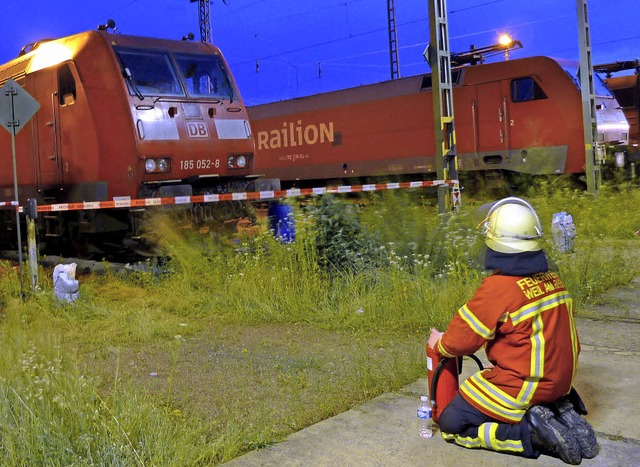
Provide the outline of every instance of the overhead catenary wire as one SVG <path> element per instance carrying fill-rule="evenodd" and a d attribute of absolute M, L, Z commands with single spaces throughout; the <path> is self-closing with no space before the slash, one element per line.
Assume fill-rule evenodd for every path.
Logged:
<path fill-rule="evenodd" d="M 212 13 L 220 22 L 222 28 L 225 23 L 224 18 L 232 16 L 239 20 L 245 28 L 252 29 L 261 24 L 268 23 L 285 24 L 292 18 L 304 16 L 315 18 L 319 12 L 340 8 L 345 9 L 346 7 L 373 0 L 341 0 L 328 4 L 304 4 L 311 6 L 297 12 L 249 22 L 245 19 L 253 16 L 240 14 L 267 2 L 267 0 L 258 0 L 245 4 L 234 2 L 231 8 L 219 9 Z M 266 55 L 259 55 L 240 61 L 234 61 L 234 66 L 240 66 L 250 62 L 255 65 L 256 59 L 260 62 L 338 43 L 377 33 L 387 33 L 386 24 L 381 27 L 358 33 L 353 33 L 350 29 L 346 35 L 328 40 L 313 43 L 283 51 Z M 517 0 L 492 0 L 473 3 L 464 7 L 450 9 L 449 14 L 456 14 L 478 9 L 483 9 L 502 3 L 512 3 Z M 92 21 L 87 27 L 95 27 L 96 22 L 104 21 L 104 16 L 115 15 L 120 13 L 141 2 L 148 2 L 148 0 L 131 0 L 120 5 Z M 540 18 L 535 21 L 523 22 L 511 25 L 512 30 L 525 26 L 540 24 L 555 20 L 568 19 L 567 15 Z M 333 62 L 372 55 L 376 55 L 378 51 L 367 51 L 360 54 L 350 54 L 346 56 L 320 60 L 313 58 L 312 63 L 320 61 L 324 63 Z M 427 23 L 426 10 L 424 17 L 398 22 L 398 27 L 403 28 L 413 24 Z M 490 30 L 474 31 L 461 35 L 452 35 L 451 40 L 476 36 L 495 31 L 495 28 Z M 637 39 L 637 36 L 623 39 L 615 39 L 594 44 L 618 43 L 627 40 Z M 1 13 L 24 1 L 16 0 L 4 8 Z M 195 15 L 189 8 L 187 0 L 184 0 L 186 8 L 185 15 Z M 166 6 L 175 4 L 176 0 L 165 0 Z M 412 47 L 400 44 L 400 49 L 406 49 Z M 424 41 L 413 45 L 414 47 L 428 43 Z M 560 51 L 570 51 L 574 48 L 567 48 Z M 281 11 L 288 11 L 288 8 L 280 8 Z M 254 31 L 251 36 L 258 36 Z M 259 38 L 264 41 L 264 34 Z M 297 64 L 304 65 L 304 61 Z M 272 46 L 276 45 L 271 41 Z M 290 64 L 290 60 L 285 61 Z"/>
<path fill-rule="evenodd" d="M 295 48 L 254 58 L 251 62 L 267 60 L 310 50 L 311 49 L 318 48 L 378 33 L 387 33 L 386 25 L 358 33 L 349 33 L 348 35 L 310 44 Z M 562 15 L 558 16 L 548 17 L 533 21 L 528 21 L 514 24 L 509 27 L 516 30 L 519 28 L 570 18 L 570 15 Z M 323 63 L 334 62 L 378 54 L 378 51 L 369 51 L 359 54 L 352 54 L 347 56 L 334 57 L 329 59 L 319 60 Z M 451 40 L 461 39 L 467 37 L 471 37 L 478 36 L 489 33 L 495 33 L 498 28 L 492 28 L 487 30 L 477 31 L 464 34 L 459 34 L 451 36 Z M 468 7 L 450 11 L 450 14 L 458 13 L 503 2 L 508 0 L 493 0 Z M 428 24 L 428 18 L 424 17 L 397 23 L 399 28 L 421 23 Z M 428 44 L 428 40 L 417 43 L 412 46 L 399 46 L 400 50 Z M 241 66 L 246 64 L 249 60 L 234 62 L 234 66 Z M 278 19 L 288 18 L 294 15 L 289 15 Z M 305 62 L 299 62 L 298 65 L 305 65 Z M 332 7 L 326 7 L 322 9 L 328 9 Z M 318 63 L 317 58 L 313 62 Z"/>
<path fill-rule="evenodd" d="M 259 60 L 267 60 L 318 47 L 334 44 L 338 42 L 381 32 L 386 32 L 386 28 L 382 27 L 356 34 L 352 34 L 347 37 L 338 38 L 293 49 L 259 58 Z M 320 61 L 323 65 L 348 60 L 386 53 L 386 48 L 373 51 L 369 51 L 361 53 L 329 58 Z M 514 24 L 509 27 L 516 30 L 525 26 L 532 26 L 553 21 L 566 20 L 572 19 L 570 15 L 561 15 L 559 16 L 548 17 L 533 21 L 528 21 Z M 452 35 L 451 39 L 454 40 L 473 37 L 496 32 L 496 28 L 463 34 Z M 594 42 L 593 45 L 597 46 L 615 43 L 619 43 L 640 38 L 640 36 L 632 36 L 623 38 L 615 39 L 606 41 Z M 419 47 L 424 47 L 428 44 L 427 40 L 409 45 L 405 45 L 398 47 L 402 50 Z M 427 17 L 399 23 L 399 27 L 428 21 Z M 576 51 L 579 47 L 577 46 L 544 53 L 549 55 L 564 52 Z M 486 2 L 478 6 L 483 6 L 504 1 L 506 0 L 498 0 L 490 2 Z M 418 63 L 407 63 L 406 66 L 412 66 L 425 63 L 422 61 Z M 467 8 L 459 10 L 453 10 L 453 12 L 459 12 L 468 10 L 472 8 Z M 297 65 L 302 66 L 310 64 L 302 62 Z M 366 65 L 350 64 L 354 66 L 362 67 Z M 239 62 L 235 64 L 241 66 L 245 62 Z"/>
<path fill-rule="evenodd" d="M 213 36 L 213 43 L 225 42 L 231 37 L 248 37 L 256 41 L 238 52 L 225 43 L 224 52 L 237 79 L 244 80 L 235 69 L 250 66 L 251 73 L 256 74 L 256 63 L 259 63 L 259 74 L 263 74 L 277 66 L 308 71 L 307 67 L 313 67 L 316 77 L 319 62 L 323 71 L 322 78 L 326 77 L 332 68 L 346 70 L 350 67 L 362 70 L 378 70 L 376 62 L 380 61 L 382 70 L 387 59 L 386 42 L 387 29 L 384 17 L 384 6 L 377 0 L 328 0 L 322 3 L 298 2 L 291 0 L 235 0 L 228 3 L 228 7 L 212 9 L 211 17 L 216 25 Z M 175 12 L 180 9 L 182 18 L 190 18 L 194 28 L 197 24 L 197 12 L 184 0 L 119 0 L 90 8 L 83 5 L 82 10 L 93 11 L 94 18 L 90 23 L 85 16 L 86 28 L 92 29 L 112 15 L 120 27 L 118 33 L 137 34 L 132 25 L 118 18 L 136 19 L 148 31 L 152 31 L 143 13 L 149 9 Z M 547 10 L 540 10 L 532 19 L 512 23 L 507 20 L 511 17 L 505 13 L 521 5 L 519 0 L 471 0 L 454 2 L 448 14 L 467 18 L 491 11 L 502 12 L 504 28 L 516 32 L 524 28 L 540 30 L 537 26 L 558 22 L 557 28 L 572 27 L 573 12 L 564 15 L 570 8 Z M 405 43 L 400 41 L 397 48 L 407 53 L 402 67 L 428 67 L 423 60 L 421 47 L 426 46 L 428 33 L 426 3 L 423 11 L 418 2 L 410 2 L 411 17 L 398 11 L 397 26 Z M 450 37 L 456 42 L 468 38 L 471 42 L 482 43 L 484 35 L 495 34 L 499 26 L 488 28 L 477 27 L 484 22 L 477 21 L 461 24 Z M 624 37 L 592 42 L 596 46 L 629 43 L 629 50 L 638 42 L 638 35 L 628 34 Z M 550 52 L 530 48 L 530 43 L 525 43 L 524 54 L 569 54 L 576 51 L 578 47 L 559 47 Z M 1 8 L 0 12 L 14 13 L 26 3 L 22 0 L 9 0 Z M 590 15 L 600 17 L 607 6 L 600 0 L 593 0 L 590 4 Z M 306 34 L 309 26 L 315 24 L 327 29 L 323 35 Z M 280 31 L 291 28 L 290 40 L 283 41 L 269 31 Z M 375 7 L 378 24 L 361 21 L 362 14 L 369 18 Z M 51 19 L 53 24 L 71 20 L 71 16 L 56 16 Z M 162 34 L 170 34 L 171 30 L 165 27 Z M 175 37 L 181 37 L 186 31 L 180 30 Z M 422 24 L 426 28 L 420 33 Z M 425 41 L 415 40 L 424 37 Z"/>
<path fill-rule="evenodd" d="M 12 8 L 23 1 L 25 0 L 15 0 L 15 1 L 7 5 L 5 5 L 5 7 L 0 10 L 0 15 L 4 14 L 5 13 Z"/>

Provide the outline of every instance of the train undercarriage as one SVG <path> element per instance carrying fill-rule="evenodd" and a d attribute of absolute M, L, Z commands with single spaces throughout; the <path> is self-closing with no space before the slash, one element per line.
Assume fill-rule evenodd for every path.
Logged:
<path fill-rule="evenodd" d="M 165 204 L 156 206 L 121 208 L 47 211 L 36 213 L 36 240 L 40 254 L 74 257 L 85 259 L 115 261 L 137 261 L 160 254 L 153 231 L 154 219 L 159 215 L 169 218 L 176 228 L 188 229 L 203 235 L 232 235 L 237 232 L 238 224 L 251 225 L 256 222 L 255 207 L 251 201 L 221 201 L 208 203 Z M 6 208 L 0 211 L 0 224 L 2 228 L 0 235 L 0 251 L 17 251 L 18 239 L 15 209 Z M 253 181 L 240 180 L 218 185 L 214 187 L 190 186 L 187 194 L 174 190 L 172 196 L 204 195 L 251 191 L 255 190 Z M 145 198 L 169 197 L 168 191 L 145 190 Z M 22 247 L 26 246 L 26 214 L 20 214 Z"/>

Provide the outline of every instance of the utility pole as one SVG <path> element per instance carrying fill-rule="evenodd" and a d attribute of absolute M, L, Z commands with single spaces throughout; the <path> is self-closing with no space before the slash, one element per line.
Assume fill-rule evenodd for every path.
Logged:
<path fill-rule="evenodd" d="M 598 148 L 597 143 L 597 125 L 595 109 L 595 97 L 593 81 L 593 70 L 591 56 L 590 30 L 588 17 L 587 4 L 587 0 L 577 0 L 577 12 L 579 39 L 580 59 L 579 76 L 581 91 L 583 111 L 583 118 L 585 146 L 585 167 L 587 182 L 587 191 L 594 194 L 598 192 L 599 186 L 601 182 L 601 172 L 596 160 L 596 156 Z"/>
<path fill-rule="evenodd" d="M 190 3 L 194 3 L 197 2 L 199 7 L 199 18 L 200 36 L 201 42 L 212 43 L 212 37 L 210 15 L 210 0 L 190 0 Z"/>
<path fill-rule="evenodd" d="M 451 67 L 446 0 L 429 0 L 430 42 L 425 52 L 425 57 L 431 68 L 433 109 L 436 151 L 436 167 L 438 180 L 458 180 L 457 169 L 456 144 L 452 87 Z M 446 208 L 446 198 L 448 191 L 447 186 L 438 186 L 438 208 L 440 213 L 444 213 Z M 461 199 L 459 185 L 457 182 L 452 189 L 452 205 L 456 210 L 460 207 Z"/>
<path fill-rule="evenodd" d="M 390 63 L 390 72 L 392 80 L 400 77 L 399 62 L 396 28 L 395 7 L 394 0 L 387 0 L 388 28 L 389 43 Z"/>

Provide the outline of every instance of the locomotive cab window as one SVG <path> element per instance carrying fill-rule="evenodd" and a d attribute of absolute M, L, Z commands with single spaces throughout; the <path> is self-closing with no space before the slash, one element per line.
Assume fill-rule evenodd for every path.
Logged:
<path fill-rule="evenodd" d="M 70 68 L 69 64 L 64 64 L 59 67 L 57 74 L 58 84 L 58 97 L 60 105 L 70 105 L 76 102 L 76 83 Z"/>
<path fill-rule="evenodd" d="M 188 93 L 191 97 L 205 97 L 225 99 L 233 99 L 235 93 L 231 79 L 220 57 L 215 55 L 175 54 L 174 57 L 178 66 L 181 76 L 186 85 Z"/>
<path fill-rule="evenodd" d="M 546 99 L 547 96 L 537 82 L 530 77 L 511 80 L 511 98 L 513 102 L 523 102 L 535 100 Z"/>
<path fill-rule="evenodd" d="M 127 82 L 129 90 L 132 95 L 141 94 L 144 96 L 185 96 L 169 57 L 166 53 L 151 51 L 124 49 L 121 48 L 116 50 L 119 56 Z"/>

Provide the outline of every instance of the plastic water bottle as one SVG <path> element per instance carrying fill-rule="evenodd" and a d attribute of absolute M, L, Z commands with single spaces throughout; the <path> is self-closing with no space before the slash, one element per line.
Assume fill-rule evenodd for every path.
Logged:
<path fill-rule="evenodd" d="M 433 436 L 432 421 L 432 408 L 427 395 L 422 395 L 420 399 L 420 403 L 417 410 L 418 424 L 418 433 L 421 438 L 430 438 Z"/>

